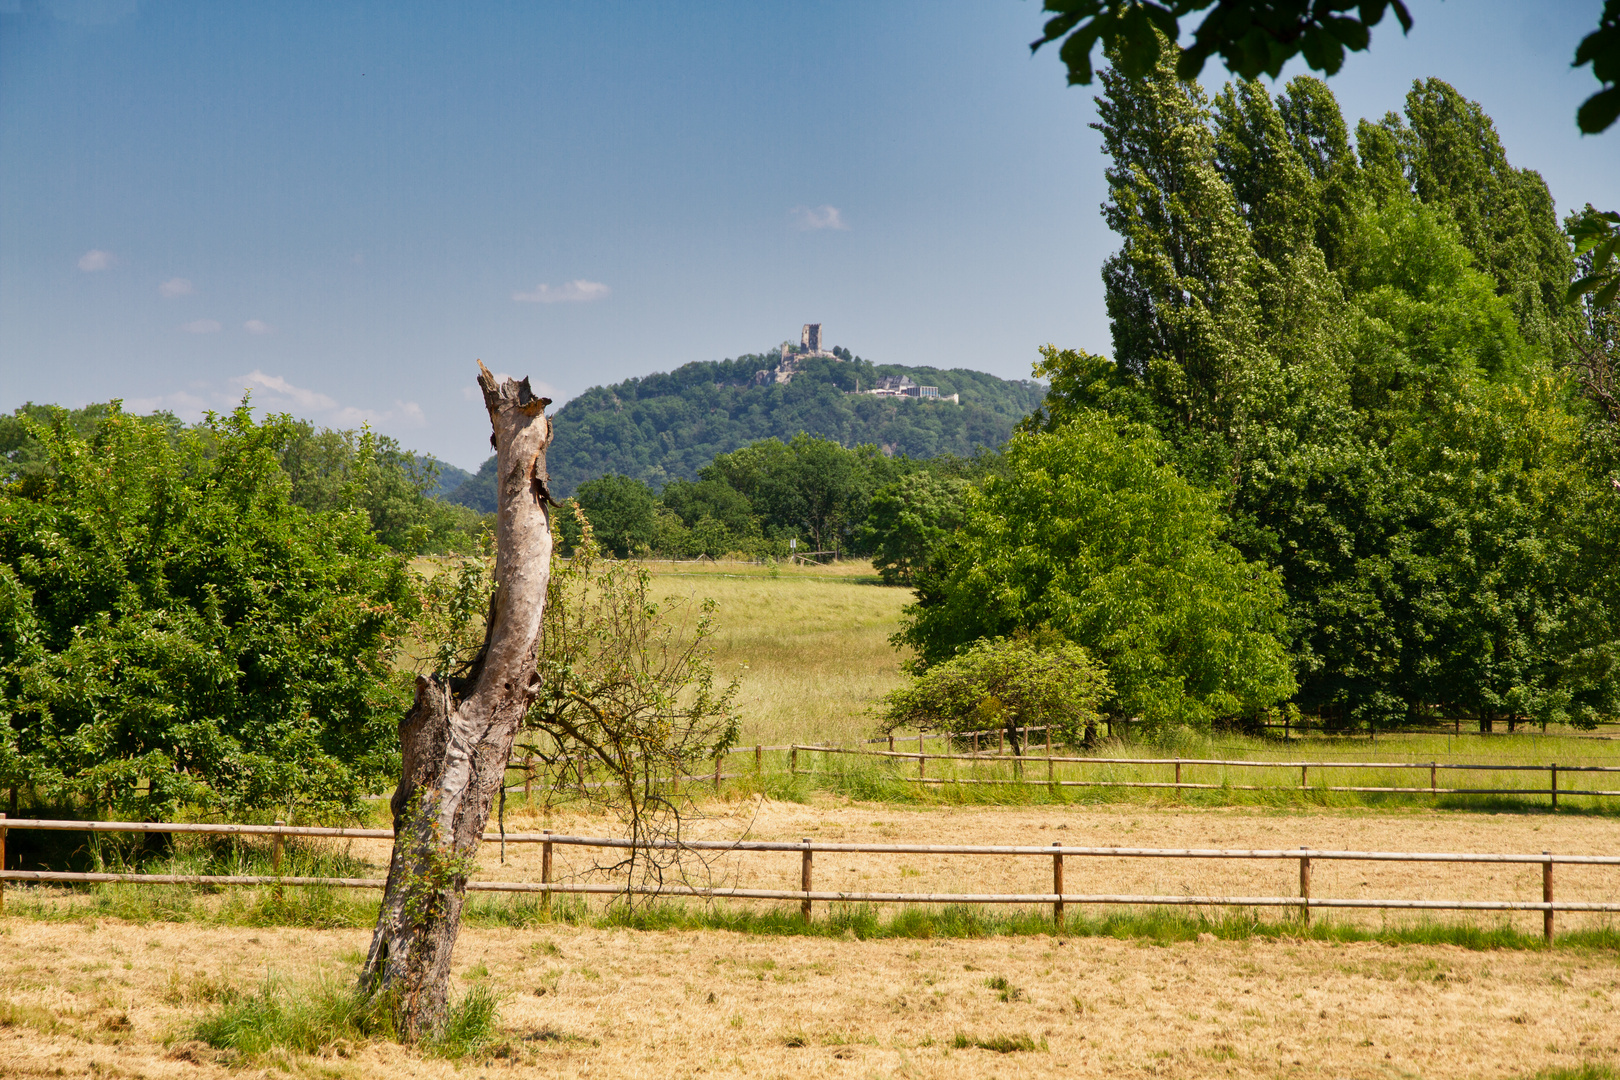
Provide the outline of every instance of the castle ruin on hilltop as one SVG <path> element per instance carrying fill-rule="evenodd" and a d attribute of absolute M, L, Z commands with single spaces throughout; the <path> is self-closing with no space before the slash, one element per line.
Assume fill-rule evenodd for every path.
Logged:
<path fill-rule="evenodd" d="M 778 365 L 774 373 L 765 369 L 757 371 L 752 382 L 755 386 L 769 383 L 788 384 L 799 370 L 802 360 L 821 358 L 843 361 L 850 356 L 847 351 L 842 354 L 822 348 L 822 323 L 803 324 L 799 346 L 794 347 L 790 342 L 783 342 Z M 960 405 L 960 395 L 941 396 L 937 387 L 919 385 L 906 376 L 882 376 L 875 387 L 853 391 L 854 393 L 886 397 L 907 397 L 922 400 L 950 401 Z"/>

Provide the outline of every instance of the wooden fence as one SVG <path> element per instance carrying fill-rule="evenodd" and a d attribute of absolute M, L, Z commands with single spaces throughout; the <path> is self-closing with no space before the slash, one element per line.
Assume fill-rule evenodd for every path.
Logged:
<path fill-rule="evenodd" d="M 1062 927 L 1066 904 L 1280 908 L 1295 910 L 1307 924 L 1313 910 L 1356 909 L 1542 912 L 1545 941 L 1553 941 L 1555 912 L 1617 913 L 1620 902 L 1555 901 L 1554 865 L 1620 866 L 1620 856 L 1365 851 L 1300 849 L 1165 849 L 1063 845 L 859 844 L 812 841 L 646 841 L 545 833 L 483 834 L 483 842 L 542 845 L 541 882 L 470 880 L 468 891 L 538 893 L 547 904 L 552 894 L 636 895 L 798 901 L 807 920 L 814 902 L 888 904 L 1051 904 L 1056 927 Z M 272 875 L 216 875 L 0 870 L 0 914 L 4 909 L 5 881 L 70 884 L 123 883 L 225 886 L 313 886 L 382 889 L 386 879 L 290 876 L 280 874 L 284 837 L 393 840 L 392 830 L 302 826 L 7 819 L 0 814 L 0 867 L 3 863 L 7 829 L 95 832 L 181 833 L 273 837 Z M 1051 860 L 1053 889 L 1044 893 L 906 893 L 814 889 L 813 857 L 816 852 L 846 854 L 957 855 L 984 857 L 1036 857 Z M 797 853 L 801 866 L 799 890 L 673 885 L 551 882 L 552 851 L 557 845 L 594 848 L 735 853 Z M 1065 858 L 1264 860 L 1298 862 L 1298 896 L 1083 894 L 1064 891 Z M 1543 891 L 1540 901 L 1316 897 L 1311 890 L 1311 864 L 1323 861 L 1540 865 Z"/>
<path fill-rule="evenodd" d="M 921 734 L 916 752 L 894 750 L 878 751 L 821 745 L 796 744 L 791 747 L 790 772 L 799 772 L 798 753 L 850 755 L 917 762 L 917 776 L 898 777 L 908 782 L 927 784 L 1025 784 L 1054 787 L 1111 787 L 1183 790 L 1308 791 L 1450 795 L 1485 795 L 1490 794 L 1547 795 L 1556 810 L 1560 795 L 1620 797 L 1620 790 L 1559 787 L 1560 775 L 1620 773 L 1620 766 L 1532 765 L 1424 762 L 1288 761 L 1261 761 L 1242 759 L 1162 758 L 1107 758 L 1051 754 L 1032 754 L 925 752 Z M 1429 786 L 1392 786 L 1310 785 L 1311 769 L 1428 770 Z M 1196 766 L 1299 770 L 1300 782 L 1297 786 L 1183 782 L 1182 768 Z M 1441 787 L 1438 782 L 1440 772 L 1449 771 L 1546 773 L 1549 782 L 1546 788 Z M 1170 777 L 1164 782 L 1104 779 L 1092 780 L 1059 779 L 1055 770 L 1058 764 L 1081 766 L 1133 765 L 1166 767 Z M 1008 762 L 1017 770 L 1013 777 L 997 778 L 927 777 L 927 761 Z M 1023 775 L 1028 766 L 1046 765 L 1045 778 Z"/>

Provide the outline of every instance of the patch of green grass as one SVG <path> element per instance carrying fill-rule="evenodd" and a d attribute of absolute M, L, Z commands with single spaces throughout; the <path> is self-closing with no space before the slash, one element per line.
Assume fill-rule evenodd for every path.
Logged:
<path fill-rule="evenodd" d="M 1573 1069 L 1557 1068 L 1536 1073 L 1533 1080 L 1616 1080 L 1620 1075 L 1612 1066 L 1598 1062 L 1587 1062 Z"/>
<path fill-rule="evenodd" d="M 1005 1003 L 1016 1002 L 1025 998 L 1025 991 L 1013 985 L 1003 976 L 995 976 L 984 981 L 987 987 L 998 992 L 998 1000 Z"/>
<path fill-rule="evenodd" d="M 314 986 L 295 991 L 280 980 L 269 978 L 255 991 L 228 991 L 219 1007 L 196 1021 L 185 1036 L 253 1060 L 276 1049 L 312 1055 L 340 1044 L 356 1045 L 375 1039 L 395 1039 L 394 1001 L 383 995 L 362 995 L 353 985 L 337 985 L 323 979 Z"/>
<path fill-rule="evenodd" d="M 495 1033 L 500 1000 L 488 982 L 479 982 L 471 987 L 464 996 L 450 1007 L 444 1025 L 426 1047 L 433 1055 L 454 1060 L 478 1055 L 490 1044 Z"/>
<path fill-rule="evenodd" d="M 983 1036 L 972 1036 L 960 1031 L 955 1034 L 951 1044 L 954 1049 L 982 1049 L 1004 1054 L 1019 1052 L 1045 1051 L 1049 1048 L 1045 1037 L 1037 1041 L 1025 1033 L 1009 1034 L 1000 1034 L 987 1037 Z"/>
<path fill-rule="evenodd" d="M 279 1051 L 313 1055 L 339 1048 L 351 1048 L 373 1040 L 397 1040 L 396 1002 L 390 994 L 365 995 L 349 980 L 337 984 L 324 979 L 311 986 L 295 988 L 280 979 L 268 978 L 258 989 L 248 992 L 226 991 L 220 1006 L 194 1023 L 183 1035 L 251 1061 Z M 488 984 L 479 982 L 450 1007 L 443 1026 L 419 1047 L 429 1055 L 455 1060 L 478 1055 L 492 1043 L 498 1017 L 499 998 Z"/>
<path fill-rule="evenodd" d="M 806 922 L 795 908 L 736 908 L 720 904 L 701 906 L 670 902 L 627 907 L 620 905 L 576 921 L 582 924 L 644 930 L 721 930 L 763 936 L 804 936 L 868 940 L 949 938 L 954 939 L 1054 935 L 1054 924 L 1047 908 L 988 908 L 976 905 L 906 906 L 885 909 L 871 904 L 832 904 L 825 917 Z M 1115 908 L 1093 916 L 1071 909 L 1058 936 L 1065 938 L 1103 937 L 1166 944 L 1196 941 L 1202 933 L 1224 940 L 1308 940 L 1338 942 L 1375 941 L 1390 944 L 1447 944 L 1475 950 L 1507 949 L 1537 951 L 1547 948 L 1540 934 L 1522 932 L 1507 924 L 1488 926 L 1430 920 L 1368 928 L 1318 918 L 1308 927 L 1291 918 L 1268 920 L 1244 908 L 1213 914 L 1181 907 Z M 1620 951 L 1620 928 L 1597 928 L 1558 935 L 1556 947 Z"/>

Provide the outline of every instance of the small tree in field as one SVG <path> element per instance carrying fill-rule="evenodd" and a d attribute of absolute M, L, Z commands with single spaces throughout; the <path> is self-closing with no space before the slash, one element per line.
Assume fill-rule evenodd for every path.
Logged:
<path fill-rule="evenodd" d="M 888 733 L 905 726 L 925 731 L 962 732 L 1004 725 L 1016 754 L 1021 751 L 1018 728 L 1047 725 L 1056 738 L 1071 743 L 1082 737 L 1088 745 L 1095 740 L 1100 703 L 1111 694 L 1106 670 L 1082 647 L 1065 641 L 1043 649 L 1029 642 L 998 639 L 977 642 L 955 657 L 927 668 L 908 686 L 890 692 L 881 705 L 881 730 Z"/>
<path fill-rule="evenodd" d="M 741 724 L 733 706 L 739 682 L 717 683 L 710 648 L 716 609 L 715 601 L 650 596 L 651 577 L 644 565 L 602 557 L 583 509 L 573 508 L 583 537 L 567 564 L 559 563 L 551 577 L 538 670 L 542 687 L 525 720 L 528 740 L 545 765 L 550 790 L 568 796 L 580 796 L 621 816 L 634 840 L 678 835 L 686 805 L 679 780 L 702 770 L 736 742 Z M 671 865 L 659 852 L 631 850 L 626 862 L 656 876 Z"/>

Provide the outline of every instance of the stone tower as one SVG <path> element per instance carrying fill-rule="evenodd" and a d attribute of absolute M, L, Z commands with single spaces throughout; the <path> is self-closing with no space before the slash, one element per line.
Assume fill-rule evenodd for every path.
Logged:
<path fill-rule="evenodd" d="M 819 354 L 821 350 L 821 324 L 804 324 L 801 334 L 801 345 L 813 354 Z"/>

